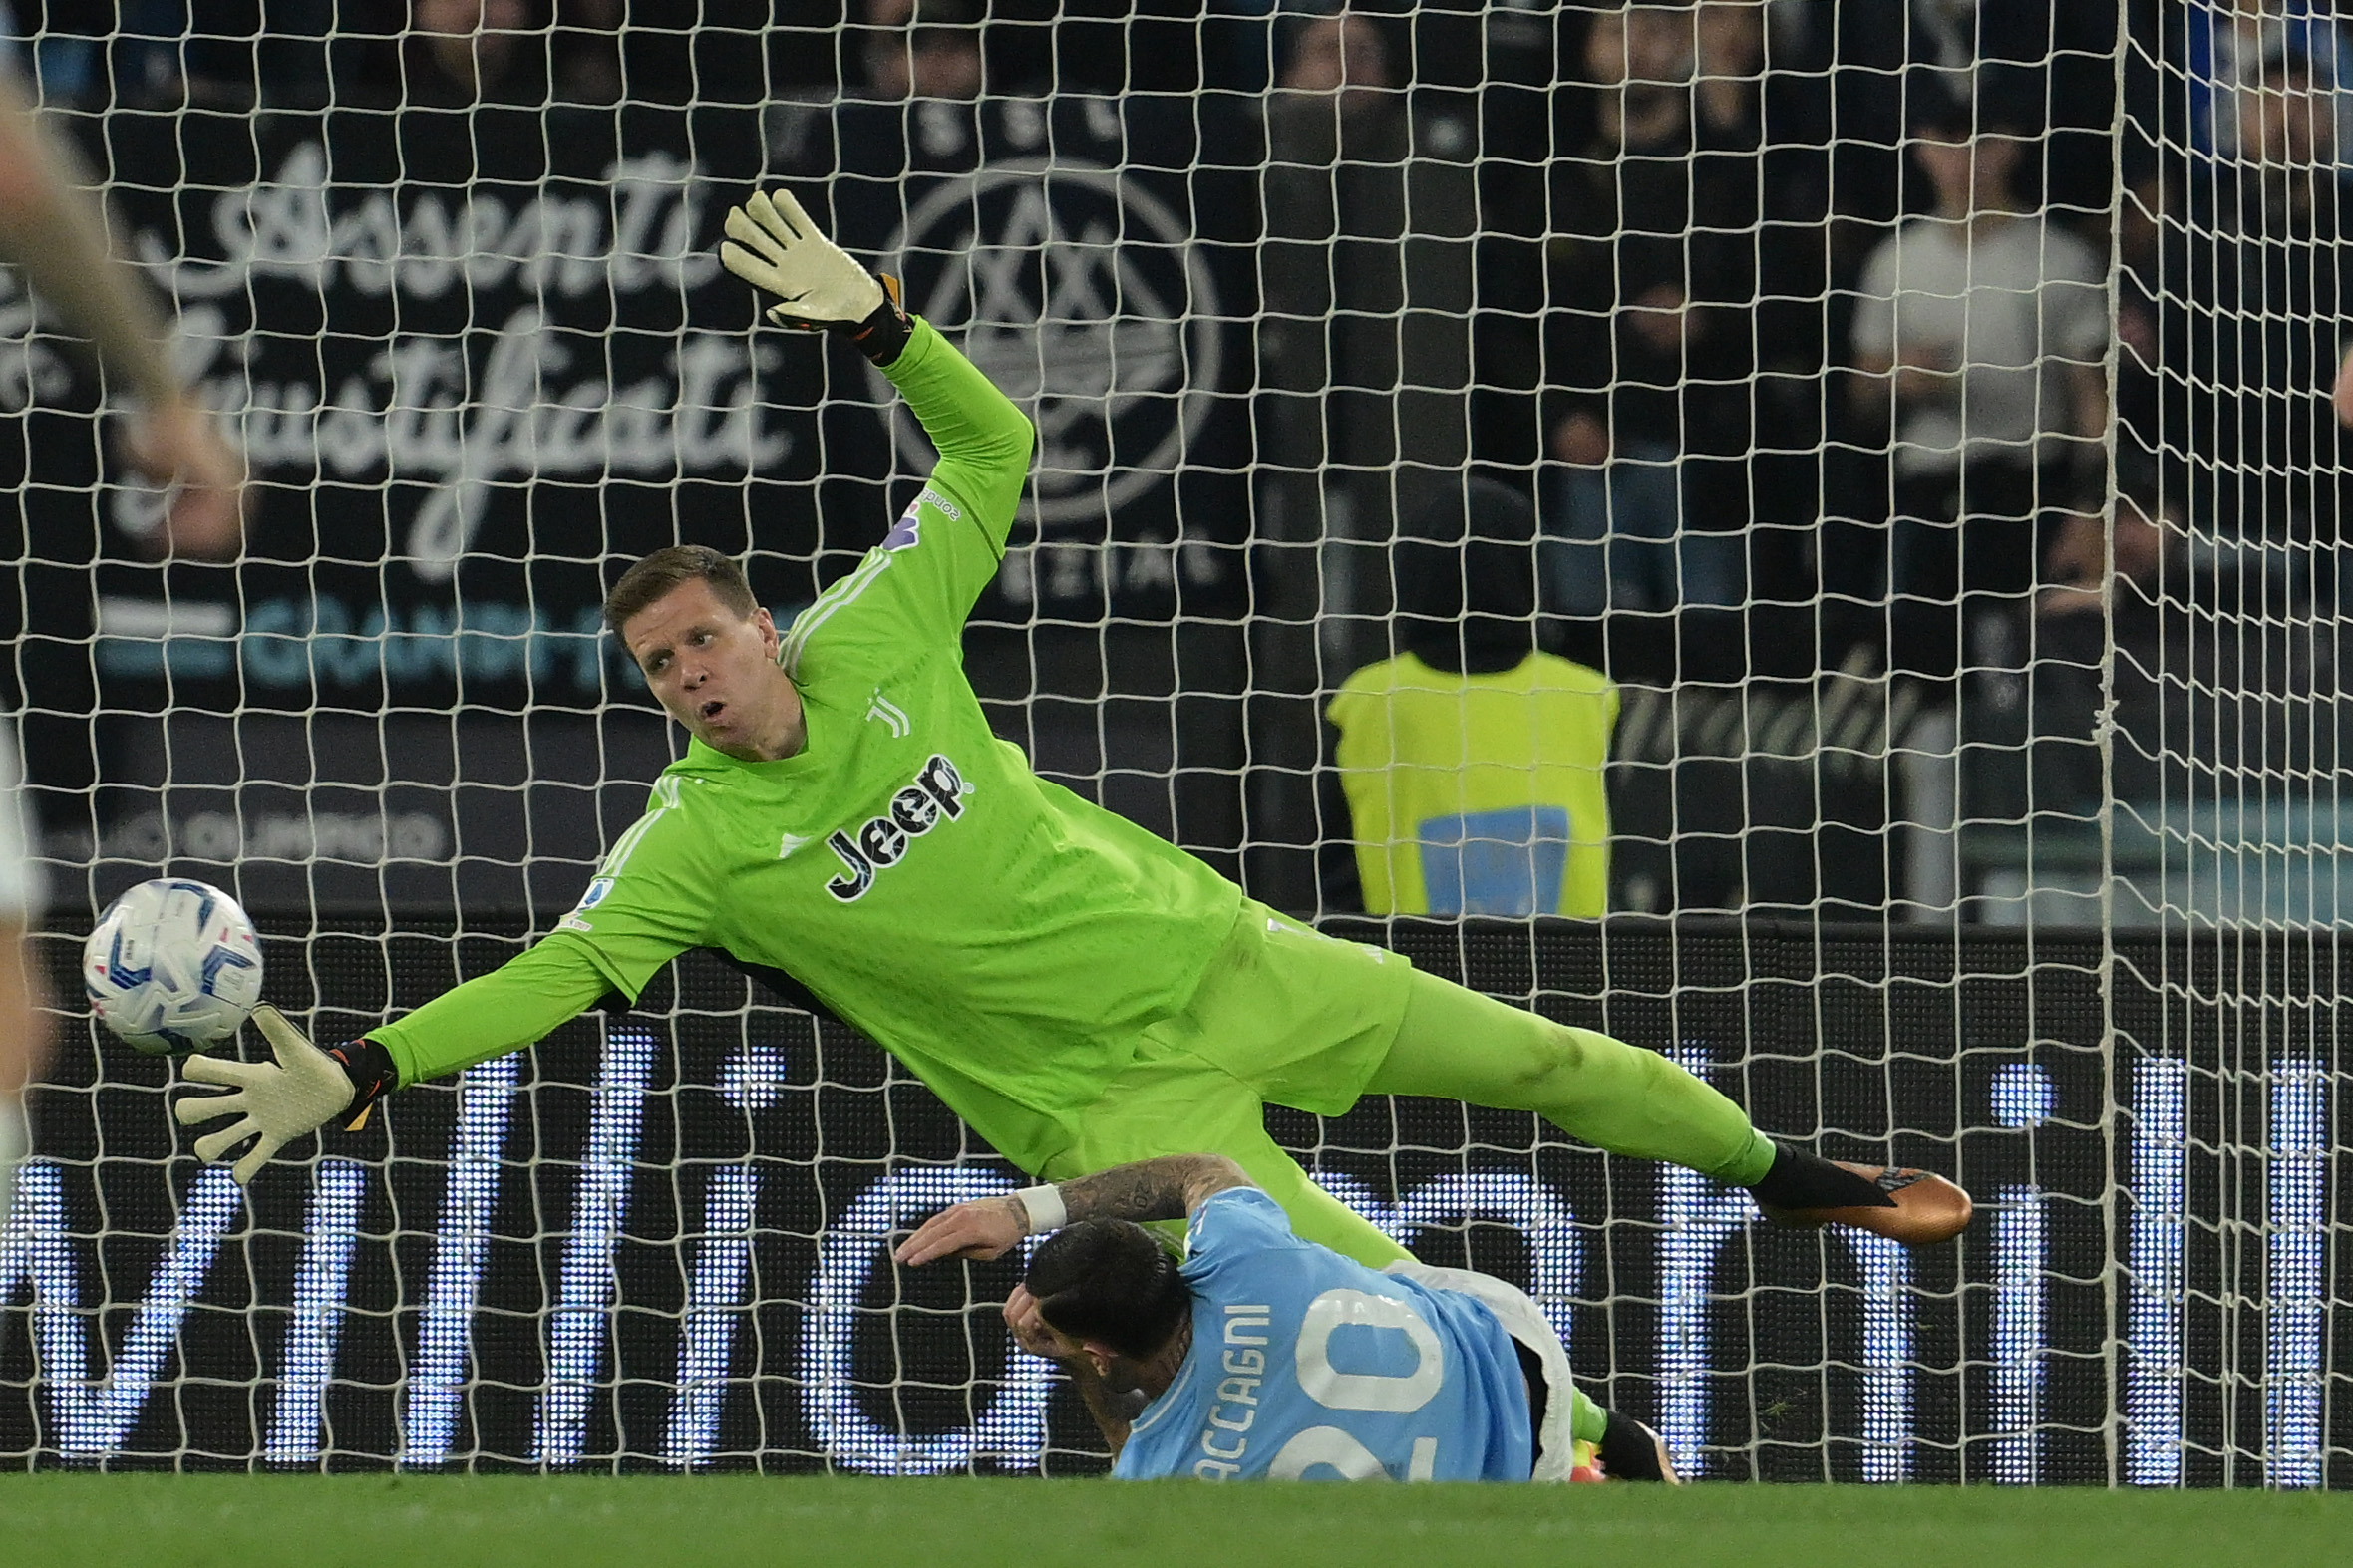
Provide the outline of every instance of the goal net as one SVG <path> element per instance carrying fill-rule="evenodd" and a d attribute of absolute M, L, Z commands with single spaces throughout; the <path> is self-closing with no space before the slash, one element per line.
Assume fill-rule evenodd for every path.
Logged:
<path fill-rule="evenodd" d="M 264 926 L 270 1000 L 339 1040 L 499 964 L 569 909 L 679 744 L 596 616 L 626 562 L 679 540 L 728 550 L 783 622 L 877 543 L 932 460 L 889 388 L 839 345 L 769 332 L 713 254 L 724 210 L 761 182 L 787 184 L 1034 417 L 1040 448 L 1011 550 L 966 635 L 966 668 L 992 722 L 1050 778 L 1194 851 L 1263 900 L 1518 1004 L 1676 1055 L 1789 1138 L 1955 1173 L 1982 1205 L 1967 1240 L 1933 1255 L 1763 1225 L 1743 1193 L 1579 1147 L 1526 1116 L 1403 1099 L 1269 1123 L 1327 1187 L 1422 1255 L 1527 1286 L 1599 1398 L 1656 1425 L 1691 1472 L 1724 1478 L 2324 1484 L 2353 1434 L 2330 1392 L 2346 1269 L 2334 1244 L 2334 706 L 2337 37 L 2324 7 L 1905 2 L 1173 7 L 899 0 L 834 7 L 540 0 L 442 34 L 424 7 L 265 8 L 259 33 L 24 8 L 13 57 L 96 174 L 119 246 L 176 312 L 180 362 L 250 455 L 257 504 L 237 561 L 158 560 L 158 502 L 116 461 L 109 398 L 51 308 L 11 281 L 0 308 L 8 674 L 51 890 L 38 944 L 59 993 L 60 1052 L 34 1098 L 35 1151 L 0 1239 L 0 1463 L 108 1467 L 812 1469 L 1091 1473 L 1107 1459 L 1068 1386 L 1009 1344 L 996 1314 L 1018 1263 L 894 1270 L 888 1239 L 931 1210 L 1023 1179 L 870 1043 L 695 953 L 627 1013 L 591 1016 L 295 1152 L 241 1194 L 168 1120 L 169 1069 L 107 1038 L 72 983 L 80 933 L 121 888 L 167 871 L 228 886 Z M 1389 720 L 1414 693 L 1452 715 L 1422 756 Z"/>

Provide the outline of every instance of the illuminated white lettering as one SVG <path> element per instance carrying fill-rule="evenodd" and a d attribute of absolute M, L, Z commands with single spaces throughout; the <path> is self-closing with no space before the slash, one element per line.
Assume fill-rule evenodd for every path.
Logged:
<path fill-rule="evenodd" d="M 2184 1366 L 2182 1336 L 2183 1240 L 2185 1227 L 2185 1063 L 2143 1059 L 2133 1066 L 2126 1365 L 2125 1370 L 2125 1478 L 2130 1485 L 2175 1485 L 2181 1480 Z"/>
<path fill-rule="evenodd" d="M 2291 1059 L 2272 1064 L 2270 1150 L 2264 1441 L 2267 1483 L 2278 1487 L 2317 1487 L 2323 1482 L 2324 1411 L 2325 1276 L 2328 1231 L 2325 1172 L 2327 1084 L 2324 1069 L 2315 1061 Z"/>
<path fill-rule="evenodd" d="M 1709 1424 L 1711 1345 L 1708 1319 L 1716 1264 L 1724 1242 L 1756 1219 L 1756 1205 L 1745 1191 L 1723 1188 L 1696 1172 L 1672 1165 L 1661 1170 L 1660 1433 L 1683 1474 L 1698 1473 Z M 1861 1470 L 1868 1481 L 1900 1481 L 1908 1472 L 1911 1435 L 1911 1329 L 1909 1260 L 1901 1245 L 1864 1232 L 1834 1232 L 1853 1253 L 1863 1307 L 1860 1352 L 1862 1366 Z M 1705 1053 L 1688 1045 L 1669 1054 L 1703 1079 L 1710 1065 Z"/>
<path fill-rule="evenodd" d="M 743 1290 L 750 1271 L 751 1237 L 759 1183 L 758 1168 L 745 1165 L 716 1168 L 706 1199 L 703 1240 L 692 1270 L 689 1302 L 682 1327 L 677 1378 L 663 1457 L 675 1465 L 690 1466 L 707 1461 L 715 1450 L 738 1321 L 750 1307 Z"/>
<path fill-rule="evenodd" d="M 534 1455 L 539 1463 L 555 1465 L 577 1462 L 585 1445 L 588 1409 L 600 1368 L 615 1285 L 613 1257 L 627 1209 L 646 1088 L 658 1050 L 656 1037 L 641 1028 L 615 1028 L 609 1032 L 593 1097 L 587 1147 L 584 1151 L 559 1278 L 557 1302 L 547 1324 L 546 1382 L 537 1412 Z"/>
<path fill-rule="evenodd" d="M 0 1296 L 13 1289 L 17 1277 L 29 1273 L 35 1287 L 34 1327 L 59 1452 L 76 1456 L 101 1456 L 120 1451 L 132 1431 L 168 1356 L 173 1348 L 190 1300 L 209 1270 L 223 1236 L 241 1205 L 241 1194 L 224 1166 L 205 1166 L 196 1173 L 144 1299 L 103 1379 L 92 1378 L 90 1336 L 98 1326 L 81 1306 L 81 1280 L 69 1247 L 60 1170 L 52 1162 L 36 1161 L 22 1165 L 0 1257 Z"/>
<path fill-rule="evenodd" d="M 706 1461 L 716 1449 L 738 1324 L 752 1306 L 745 1294 L 760 1181 L 759 1166 L 750 1163 L 716 1167 L 705 1201 L 703 1239 L 692 1266 L 680 1342 L 677 1373 L 663 1454 L 673 1465 L 690 1466 Z M 789 1065 L 781 1050 L 753 1043 L 729 1061 L 721 1076 L 720 1094 L 743 1112 L 753 1112 L 776 1104 L 789 1081 Z"/>
<path fill-rule="evenodd" d="M 1659 1223 L 1660 1283 L 1658 1374 L 1660 1382 L 1658 1430 L 1682 1475 L 1700 1474 L 1710 1415 L 1710 1334 L 1708 1318 L 1715 1260 L 1724 1242 L 1757 1217 L 1754 1203 L 1743 1190 L 1720 1190 L 1706 1177 L 1678 1166 L 1662 1167 Z"/>
<path fill-rule="evenodd" d="M 2010 1484 L 2034 1484 L 2039 1478 L 2039 1429 L 2047 1337 L 2043 1274 L 2047 1259 L 2046 1204 L 2039 1186 L 2014 1183 L 1998 1189 L 1993 1216 L 1994 1288 L 1992 1338 L 1990 1349 L 1994 1479 Z M 2040 1126 L 2053 1113 L 2056 1092 L 2045 1069 L 2014 1063 L 1997 1071 L 1989 1093 L 1993 1119 L 1998 1126 L 2026 1130 Z"/>
<path fill-rule="evenodd" d="M 318 1164 L 278 1379 L 278 1398 L 263 1451 L 271 1463 L 308 1464 L 319 1458 L 325 1394 L 331 1382 L 366 1180 L 364 1168 L 352 1160 L 329 1158 Z"/>
<path fill-rule="evenodd" d="M 896 1169 L 875 1182 L 827 1228 L 811 1290 L 802 1354 L 803 1409 L 817 1442 L 831 1463 L 892 1475 L 965 1469 L 984 1456 L 1034 1468 L 1044 1448 L 1045 1411 L 1052 1375 L 1051 1364 L 1009 1345 L 1003 1384 L 975 1423 L 935 1434 L 911 1437 L 879 1423 L 862 1409 L 850 1364 L 863 1289 L 893 1230 L 953 1204 L 1008 1192 L 1012 1184 L 992 1170 L 946 1166 Z"/>
<path fill-rule="evenodd" d="M 427 1467 L 447 1461 L 456 1432 L 471 1347 L 471 1330 L 490 1239 L 489 1226 L 500 1178 L 500 1161 L 516 1082 L 516 1058 L 509 1055 L 470 1068 L 460 1082 L 458 1115 L 441 1218 L 409 1383 L 402 1464 Z"/>
<path fill-rule="evenodd" d="M 1498 1221 L 1524 1239 L 1531 1266 L 1526 1288 L 1566 1348 L 1571 1342 L 1572 1304 L 1582 1267 L 1582 1248 L 1572 1214 L 1550 1185 L 1521 1173 L 1491 1171 L 1444 1175 L 1409 1191 L 1393 1206 L 1378 1199 L 1362 1182 L 1342 1174 L 1320 1171 L 1314 1179 L 1335 1197 L 1402 1245 L 1408 1245 L 1425 1229 L 1453 1229 L 1480 1220 Z"/>

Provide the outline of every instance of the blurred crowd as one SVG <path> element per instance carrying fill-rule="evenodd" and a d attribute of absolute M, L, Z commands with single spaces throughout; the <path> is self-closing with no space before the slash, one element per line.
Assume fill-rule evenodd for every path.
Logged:
<path fill-rule="evenodd" d="M 1261 124 L 1269 189 L 1302 169 L 1339 193 L 1338 235 L 1328 288 L 1348 298 L 1350 266 L 1403 269 L 1393 294 L 1415 308 L 1413 235 L 1459 236 L 1460 338 L 1363 335 L 1335 317 L 1313 358 L 1329 403 L 1428 386 L 1459 392 L 1461 441 L 1414 451 L 1409 419 L 1381 451 L 1339 425 L 1260 457 L 1362 490 L 1332 527 L 1384 552 L 1426 505 L 1397 475 L 1419 464 L 1508 487 L 1533 512 L 1534 641 L 1626 684 L 1761 692 L 1842 672 L 1887 677 L 1962 772 L 1944 821 L 2084 810 L 2101 797 L 2100 715 L 2117 715 L 2116 787 L 2164 795 L 2216 692 L 2332 690 L 2333 636 L 2272 634 L 2335 602 L 2342 476 L 2330 404 L 2346 284 L 2341 175 L 2353 151 L 2353 25 L 2327 0 L 1664 0 L 1626 5 L 1368 0 L 4 0 L 19 59 L 50 102 L 239 108 L 337 103 L 806 104 L 1069 92 L 1177 96 Z M 1400 595 L 1322 557 L 1330 680 L 1402 650 Z M 1472 170 L 1350 215 L 1350 160 Z M 2333 768 L 2333 727 L 2307 728 L 2290 768 Z M 1266 328 L 1264 385 L 1280 389 L 1297 332 Z M 2196 615 L 2234 614 L 2249 636 L 2194 637 Z M 1269 241 L 1280 232 L 1296 204 L 1268 195 Z M 2122 674 L 2107 694 L 2097 674 L 2113 638 Z"/>
<path fill-rule="evenodd" d="M 1543 610 L 1554 643 L 1625 678 L 1729 680 L 1837 668 L 1857 645 L 1932 682 L 1966 665 L 1971 604 L 2013 601 L 2082 550 L 2060 536 L 2101 507 L 2116 0 L 2054 6 L 2023 0 L 1703 0 L 1615 7 L 1375 2 L 1341 12 L 1291 0 L 129 0 L 104 8 L 5 0 L 24 62 L 49 102 L 177 104 L 765 103 L 1060 91 L 1196 94 L 1279 119 L 1285 97 L 1330 102 L 1343 122 L 1397 121 L 1416 155 L 1479 158 L 1466 242 L 1476 254 L 1466 460 L 1525 488 L 1541 513 Z M 2235 148 L 2269 71 L 2311 71 L 2333 23 L 2306 15 L 2293 28 L 2215 29 L 2204 135 Z M 1407 357 L 1393 381 L 1450 383 Z"/>

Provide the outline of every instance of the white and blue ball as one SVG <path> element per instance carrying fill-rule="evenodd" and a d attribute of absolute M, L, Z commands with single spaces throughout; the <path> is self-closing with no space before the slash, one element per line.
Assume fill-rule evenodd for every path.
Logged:
<path fill-rule="evenodd" d="M 82 961 L 86 990 L 94 1011 L 120 1039 L 142 1052 L 170 1055 L 188 1054 L 232 1035 L 259 1002 L 263 962 L 252 923 L 237 902 L 221 889 L 199 881 L 168 878 L 147 881 L 128 890 L 109 906 L 86 942 Z"/>

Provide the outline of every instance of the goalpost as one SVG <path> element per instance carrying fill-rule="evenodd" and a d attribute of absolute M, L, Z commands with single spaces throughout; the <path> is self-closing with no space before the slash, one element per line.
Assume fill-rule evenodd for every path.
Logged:
<path fill-rule="evenodd" d="M 1951 1172 L 1978 1195 L 1979 1225 L 1937 1254 L 1761 1226 L 1743 1193 L 1576 1147 L 1524 1116 L 1407 1100 L 1269 1122 L 1329 1188 L 1433 1261 L 1486 1268 L 1531 1289 L 1597 1396 L 1656 1424 L 1688 1472 L 1718 1478 L 2274 1485 L 2340 1484 L 2353 1421 L 2334 1393 L 2352 1278 L 2338 1240 L 2336 779 L 2338 174 L 2353 155 L 2353 47 L 2307 6 L 1790 4 L 1224 6 L 1191 17 L 1011 0 L 864 10 L 698 2 L 609 34 L 560 4 L 496 37 L 41 35 L 19 51 L 102 179 L 121 245 L 175 308 L 186 366 L 243 440 L 261 486 L 242 561 L 156 563 L 154 504 L 107 460 L 101 392 L 13 281 L 0 305 L 9 674 L 46 854 L 62 1041 L 0 1255 L 0 1465 L 131 1467 L 1096 1472 L 1106 1461 L 1070 1391 L 1008 1344 L 996 1314 L 1017 1265 L 894 1271 L 885 1238 L 941 1205 L 1018 1182 L 926 1091 L 853 1033 L 693 954 L 628 1013 L 582 1018 L 530 1053 L 414 1090 L 238 1194 L 168 1118 L 168 1069 L 106 1038 L 70 986 L 80 932 L 118 890 L 167 868 L 232 888 L 264 929 L 270 999 L 335 1040 L 507 958 L 569 908 L 677 743 L 596 617 L 619 565 L 678 539 L 730 550 L 782 621 L 876 542 L 931 461 L 883 383 L 828 344 L 764 331 L 713 253 L 721 213 L 759 181 L 790 183 L 1037 420 L 1040 459 L 1004 570 L 973 616 L 966 664 L 993 723 L 1050 777 L 1197 852 L 1264 900 L 1506 998 L 1678 1056 L 1784 1136 Z M 1472 476 L 1520 496 L 1523 638 L 1614 681 L 1607 921 L 1530 919 L 1523 904 L 1366 914 L 1323 709 L 1352 672 L 1415 646 L 1401 550 Z M 2012 157 L 1992 219 L 1936 224 L 1937 178 Z"/>

